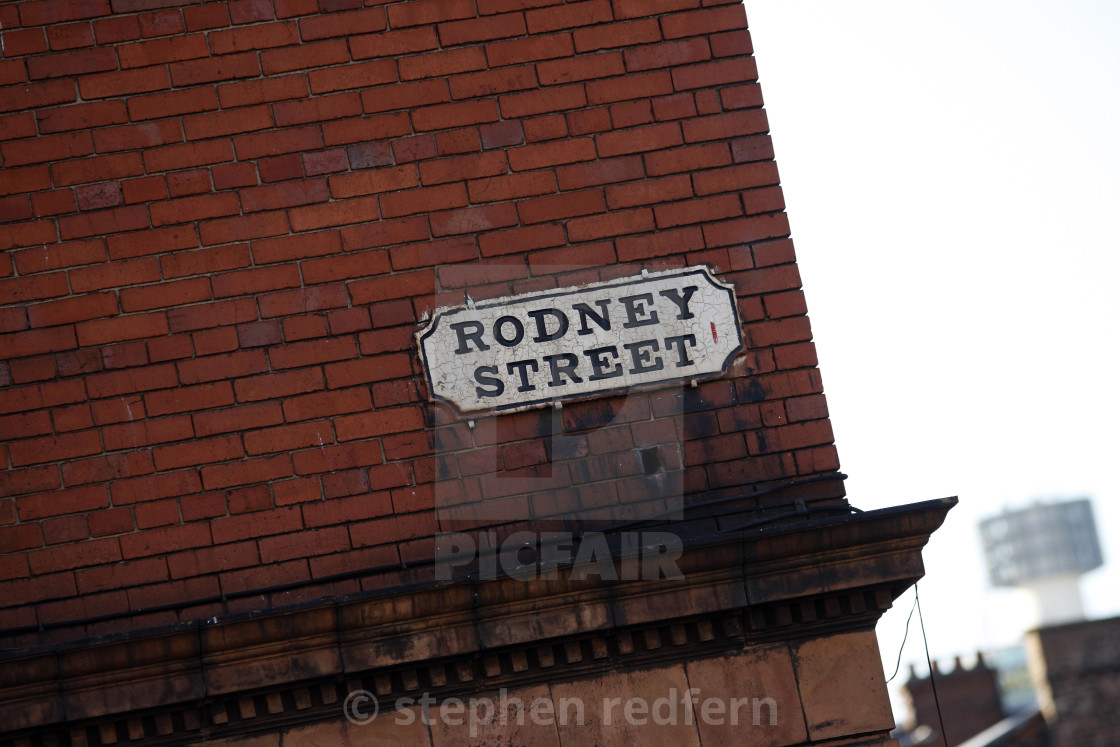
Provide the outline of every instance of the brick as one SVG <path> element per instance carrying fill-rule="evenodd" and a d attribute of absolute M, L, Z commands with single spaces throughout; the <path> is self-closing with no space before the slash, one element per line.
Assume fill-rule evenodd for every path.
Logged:
<path fill-rule="evenodd" d="M 122 68 L 139 68 L 207 57 L 210 53 L 207 42 L 207 36 L 202 34 L 186 34 L 121 45 L 116 48 Z"/>
<path fill-rule="evenodd" d="M 257 170 L 260 175 L 260 181 L 267 184 L 295 179 L 303 178 L 303 160 L 300 155 L 290 154 L 273 158 L 263 159 L 257 162 Z"/>
<path fill-rule="evenodd" d="M 518 204 L 518 213 L 523 223 L 537 223 L 591 214 L 606 211 L 603 193 L 598 190 L 586 190 L 525 200 Z"/>
<path fill-rule="evenodd" d="M 107 565 L 81 570 L 76 575 L 79 593 L 90 594 L 111 589 L 117 589 L 163 581 L 169 579 L 167 559 L 160 557 L 128 562 L 117 562 Z"/>
<path fill-rule="evenodd" d="M 445 49 L 434 53 L 409 56 L 398 59 L 397 64 L 401 81 L 407 81 L 428 78 L 444 77 L 460 73 L 482 70 L 486 68 L 486 59 L 481 47 L 463 47 L 458 49 Z"/>
<path fill-rule="evenodd" d="M 215 112 L 183 118 L 183 128 L 188 140 L 199 140 L 271 128 L 273 123 L 271 110 L 265 105 L 228 111 Z"/>
<path fill-rule="evenodd" d="M 579 138 L 558 142 L 554 142 L 529 145 L 513 149 L 507 152 L 511 168 L 515 171 L 523 171 L 593 160 L 597 157 L 594 141 L 590 138 Z"/>
<path fill-rule="evenodd" d="M 121 16 L 97 20 L 93 23 L 92 28 L 98 44 L 109 44 L 127 41 L 132 41 L 140 38 L 140 28 L 137 16 Z"/>
<path fill-rule="evenodd" d="M 516 209 L 512 203 L 504 203 L 495 205 L 466 208 L 429 214 L 433 236 L 447 236 L 459 234 L 472 234 L 489 230 L 517 225 L 518 217 Z M 439 257 L 441 261 L 455 261 L 450 259 L 443 260 L 445 245 L 440 242 L 431 242 L 423 253 L 435 257 Z M 475 241 L 472 236 L 469 250 L 461 249 L 469 259 L 476 257 Z M 406 247 L 399 247 L 396 251 L 407 251 Z M 398 269 L 402 269 L 397 263 L 394 257 L 394 266 Z M 457 247 L 462 245 L 453 244 Z"/>
<path fill-rule="evenodd" d="M 354 358 L 358 355 L 356 343 L 352 338 L 343 337 L 321 341 L 317 340 L 293 343 L 271 349 L 269 355 L 273 369 L 279 369 L 307 366 L 325 362 Z"/>
<path fill-rule="evenodd" d="M 348 166 L 346 151 L 339 149 L 332 149 L 317 153 L 306 153 L 302 155 L 304 171 L 309 176 L 333 173 L 347 170 Z"/>
<path fill-rule="evenodd" d="M 299 35 L 295 23 L 287 22 L 279 22 L 211 32 L 208 36 L 211 55 L 223 55 L 254 50 L 261 50 L 299 44 Z"/>
<path fill-rule="evenodd" d="M 474 236 L 434 241 L 395 247 L 390 250 L 390 259 L 395 270 L 406 270 L 440 265 L 453 262 L 469 261 L 478 257 L 478 250 Z"/>
<path fill-rule="evenodd" d="M 390 270 L 389 254 L 382 250 L 371 252 L 360 252 L 336 258 L 331 258 L 306 262 L 301 266 L 304 271 L 304 281 L 309 284 L 340 280 L 378 276 Z"/>
<path fill-rule="evenodd" d="M 236 215 L 241 211 L 237 195 L 223 193 L 200 195 L 170 200 L 152 204 L 150 208 L 152 226 L 158 226 L 199 221 L 205 219 L 232 215 Z"/>
<path fill-rule="evenodd" d="M 497 103 L 491 100 L 484 99 L 452 103 L 414 109 L 411 113 L 414 129 L 419 132 L 437 130 L 496 121 L 500 119 Z"/>
<path fill-rule="evenodd" d="M 0 150 L 7 165 L 18 166 L 41 162 L 56 161 L 90 155 L 93 151 L 92 139 L 88 132 L 63 133 L 41 136 L 35 139 L 5 142 L 0 145 Z"/>
<path fill-rule="evenodd" d="M 66 280 L 66 273 L 50 273 L 33 277 L 28 277 L 0 280 L 0 298 L 4 299 L 6 303 L 20 303 L 69 294 L 69 286 Z"/>
<path fill-rule="evenodd" d="M 776 165 L 771 161 L 764 161 L 699 172 L 692 175 L 697 195 L 706 195 L 722 192 L 730 192 L 777 184 L 779 179 Z"/>
<path fill-rule="evenodd" d="M 117 69 L 116 55 L 112 49 L 104 48 L 91 48 L 67 52 L 56 52 L 50 55 L 29 58 L 26 63 L 29 77 L 33 80 L 78 75 Z"/>
<path fill-rule="evenodd" d="M 111 293 L 99 293 L 69 298 L 31 306 L 27 309 L 31 325 L 35 327 L 44 327 L 64 324 L 115 315 L 118 310 L 116 296 Z"/>
<path fill-rule="evenodd" d="M 76 328 L 79 345 L 85 346 L 140 339 L 167 334 L 168 328 L 166 315 L 161 312 L 144 314 L 135 314 L 126 316 L 80 322 Z"/>
<path fill-rule="evenodd" d="M 245 245 L 228 245 L 192 251 L 182 251 L 160 257 L 160 263 L 164 277 L 168 279 L 205 274 L 249 266 L 251 262 L 249 248 Z"/>
<path fill-rule="evenodd" d="M 50 172 L 46 166 L 34 166 L 25 168 L 6 168 L 0 172 L 0 195 L 5 195 L 24 192 L 28 192 L 50 188 L 51 184 Z"/>
<path fill-rule="evenodd" d="M 167 146 L 146 150 L 143 155 L 144 164 L 149 172 L 160 172 L 222 163 L 233 160 L 233 153 L 228 140 L 219 139 Z M 214 198 L 221 202 L 222 195 L 209 195 Z"/>
<path fill-rule="evenodd" d="M 62 474 L 65 484 L 70 487 L 78 485 L 107 482 L 114 479 L 149 474 L 154 471 L 151 454 L 146 451 L 134 451 L 123 454 L 114 454 L 78 460 L 71 460 L 62 465 Z"/>
<path fill-rule="evenodd" d="M 307 231 L 351 223 L 364 223 L 378 218 L 377 199 L 373 197 L 360 197 L 346 200 L 338 200 L 324 204 L 291 209 L 288 213 L 292 231 Z"/>
<path fill-rule="evenodd" d="M 288 153 L 321 149 L 324 145 L 321 132 L 318 127 L 302 127 L 277 131 L 242 135 L 234 138 L 234 148 L 239 159 L 252 159 Z"/>
<path fill-rule="evenodd" d="M 309 71 L 308 78 L 312 92 L 318 94 L 357 88 L 364 88 L 396 82 L 397 78 L 396 64 L 389 60 L 375 60 L 371 62 L 346 64 L 342 66 Z M 349 58 L 343 45 L 343 56 L 339 62 L 347 62 Z"/>
<path fill-rule="evenodd" d="M 465 206 L 468 202 L 466 187 L 459 182 L 445 185 L 400 191 L 383 195 L 380 200 L 383 216 L 388 218 L 419 214 L 443 208 L 460 207 Z"/>
<path fill-rule="evenodd" d="M 53 357 L 48 355 L 35 358 L 27 358 L 9 363 L 11 381 L 18 384 L 51 379 L 55 378 L 55 369 Z"/>
<path fill-rule="evenodd" d="M 701 199 L 696 199 L 678 203 L 659 205 L 654 208 L 658 227 L 665 228 L 688 224 L 707 222 L 740 215 L 743 210 L 740 201 L 734 195 L 720 195 Z"/>
<path fill-rule="evenodd" d="M 727 139 L 768 132 L 769 127 L 765 111 L 760 109 L 749 109 L 692 119 L 682 123 L 685 140 L 690 143 L 709 140 Z"/>
<path fill-rule="evenodd" d="M 544 36 L 536 35 L 527 39 L 495 42 L 485 45 L 486 58 L 491 68 L 571 56 L 575 53 L 571 33 L 562 33 Z"/>
<path fill-rule="evenodd" d="M 128 121 L 127 109 L 123 101 L 101 101 L 53 108 L 37 113 L 38 133 L 54 133 L 103 127 Z"/>
<path fill-rule="evenodd" d="M 619 261 L 628 262 L 673 254 L 698 251 L 705 247 L 702 230 L 698 227 L 693 226 L 683 228 L 662 230 L 650 235 L 620 238 L 615 242 Z"/>
<path fill-rule="evenodd" d="M 351 37 L 349 41 L 352 55 L 355 60 L 373 57 L 394 57 L 434 49 L 439 45 L 435 26 L 422 26 L 414 28 L 396 29 L 375 34 Z"/>
<path fill-rule="evenodd" d="M 139 15 L 139 23 L 142 35 L 146 37 L 164 36 L 183 32 L 185 28 L 183 16 L 181 10 L 165 10 Z"/>
<path fill-rule="evenodd" d="M 566 224 L 570 241 L 586 241 L 647 231 L 654 229 L 654 220 L 652 211 L 647 207 L 631 210 L 616 210 L 607 214 L 571 220 Z M 614 252 L 603 252 L 603 256 L 610 256 L 613 260 Z"/>
<path fill-rule="evenodd" d="M 298 268 L 293 265 L 279 265 L 277 266 L 242 270 L 215 275 L 211 279 L 215 297 L 220 298 L 238 295 L 256 294 L 265 291 L 296 287 L 301 284 Z"/>
<path fill-rule="evenodd" d="M 239 485 L 245 485 L 292 477 L 290 458 L 285 455 L 281 456 L 248 459 L 228 464 L 202 467 L 201 475 L 204 487 L 209 490 L 222 489 Z"/>
<path fill-rule="evenodd" d="M 26 111 L 56 104 L 72 103 L 76 100 L 77 95 L 73 81 L 66 79 L 60 79 L 42 82 L 32 86 L 23 86 L 19 85 L 0 87 L 0 112 L 11 112 Z M 9 34 L 5 34 L 6 40 Z"/>
<path fill-rule="evenodd" d="M 395 161 L 400 164 L 404 164 L 424 159 L 435 158 L 438 154 L 438 148 L 435 135 L 427 134 L 411 137 L 401 138 L 392 142 L 391 148 Z"/>
<path fill-rule="evenodd" d="M 186 385 L 235 378 L 268 371 L 267 358 L 262 350 L 248 350 L 219 355 L 210 355 L 180 362 L 177 366 L 181 382 Z"/>
<path fill-rule="evenodd" d="M 101 452 L 101 438 L 96 431 L 82 431 L 21 441 L 12 442 L 8 447 L 12 465 L 17 467 L 75 458 Z"/>
<path fill-rule="evenodd" d="M 65 189 L 56 191 L 35 194 L 30 197 L 31 213 L 27 212 L 25 207 L 27 200 L 23 197 L 0 199 L 0 203 L 7 203 L 9 199 L 14 199 L 18 215 L 14 220 L 31 219 L 32 213 L 36 217 L 50 216 L 73 212 L 77 209 L 75 195 L 72 190 Z M 0 208 L 0 213 L 5 212 Z"/>
<path fill-rule="evenodd" d="M 293 54 L 292 48 L 288 47 L 264 51 L 261 55 L 262 72 L 268 76 L 289 72 L 299 72 L 299 77 L 306 81 L 306 69 L 311 68 L 344 63 L 350 59 L 345 39 L 340 38 L 326 41 L 305 43 L 300 45 L 298 54 Z"/>
<path fill-rule="evenodd" d="M 576 84 L 514 94 L 500 97 L 499 102 L 503 116 L 510 119 L 526 117 L 551 112 L 582 108 L 588 104 L 583 85 Z"/>
<path fill-rule="evenodd" d="M 297 449 L 333 443 L 334 438 L 329 420 L 320 421 L 273 427 L 248 432 L 244 434 L 246 452 L 251 455 L 256 455 L 281 452 L 287 452 Z"/>
<path fill-rule="evenodd" d="M 284 418 L 288 423 L 372 409 L 372 402 L 367 388 L 355 388 L 309 394 L 287 399 L 283 404 Z"/>
<path fill-rule="evenodd" d="M 126 559 L 130 559 L 163 554 L 194 548 L 209 546 L 212 540 L 208 524 L 200 522 L 154 529 L 120 536 L 121 555 Z"/>
<path fill-rule="evenodd" d="M 341 285 L 331 285 L 287 291 L 259 296 L 258 303 L 262 318 L 283 316 L 348 306 L 348 297 L 345 287 Z"/>
<path fill-rule="evenodd" d="M 153 417 L 157 416 L 225 406 L 233 404 L 233 391 L 230 382 L 226 381 L 177 388 L 167 391 L 153 392 L 145 395 L 144 404 L 148 415 Z M 138 388 L 130 391 L 143 391 Z"/>
<path fill-rule="evenodd" d="M 576 29 L 573 33 L 575 51 L 580 54 L 605 49 L 646 44 L 661 40 L 660 28 L 657 21 L 651 18 L 640 19 L 613 23 L 602 23 L 589 27 Z M 616 19 L 625 17 L 620 15 L 616 12 Z"/>
<path fill-rule="evenodd" d="M 336 198 L 345 198 L 363 195 L 390 192 L 416 187 L 420 184 L 416 168 L 411 166 L 399 166 L 382 169 L 373 169 L 337 175 L 329 179 L 331 194 Z"/>
<path fill-rule="evenodd" d="M 601 157 L 609 157 L 664 149 L 682 144 L 682 137 L 680 125 L 668 122 L 595 135 L 596 146 Z"/>
<path fill-rule="evenodd" d="M 530 64 L 518 67 L 510 67 L 452 76 L 448 82 L 452 96 L 456 99 L 465 99 L 537 88 L 537 77 L 534 69 Z M 501 125 L 495 124 L 488 127 L 496 127 Z M 516 123 L 506 123 L 512 127 Z M 519 138 L 513 142 L 519 142 Z"/>
<path fill-rule="evenodd" d="M 323 389 L 325 385 L 322 371 L 316 368 L 272 373 L 260 376 L 238 379 L 234 384 L 238 402 L 249 402 L 294 395 Z"/>
<path fill-rule="evenodd" d="M 300 35 L 304 41 L 340 37 L 379 31 L 383 31 L 386 27 L 385 9 L 377 7 L 367 9 L 318 15 L 299 20 Z"/>
<path fill-rule="evenodd" d="M 527 11 L 526 20 L 530 34 L 545 33 L 562 29 L 596 25 L 614 20 L 610 0 L 588 0 L 584 2 L 568 3 L 561 7 L 553 7 Z"/>
<path fill-rule="evenodd" d="M 239 436 L 227 435 L 205 439 L 198 439 L 183 444 L 158 446 L 153 449 L 153 456 L 157 469 L 164 471 L 184 467 L 241 458 L 245 453 Z"/>
<path fill-rule="evenodd" d="M 288 217 L 281 211 L 276 211 L 208 221 L 200 224 L 200 237 L 203 244 L 207 246 L 281 235 L 289 233 Z"/>
<path fill-rule="evenodd" d="M 784 213 L 754 216 L 740 220 L 704 225 L 705 242 L 708 247 L 725 246 L 788 236 L 790 231 L 787 217 Z"/>
<path fill-rule="evenodd" d="M 327 201 L 329 197 L 326 180 L 322 179 L 299 181 L 244 189 L 239 192 L 242 209 L 246 213 L 312 204 Z"/>
<path fill-rule="evenodd" d="M 385 112 L 450 101 L 450 96 L 447 81 L 437 79 L 435 80 L 423 80 L 365 89 L 361 94 L 363 110 L 367 113 Z"/>
<path fill-rule="evenodd" d="M 725 6 L 675 14 L 664 17 L 661 21 L 664 38 L 669 39 L 705 35 L 723 31 L 738 30 L 747 28 L 747 22 L 744 8 L 740 5 Z"/>
<path fill-rule="evenodd" d="M 164 418 L 152 418 L 134 421 L 125 424 L 105 426 L 102 430 L 103 440 L 107 450 L 130 449 L 192 438 L 193 432 L 190 418 L 187 414 Z"/>
<path fill-rule="evenodd" d="M 561 246 L 567 242 L 563 227 L 555 224 L 545 224 L 483 234 L 478 239 L 482 257 L 490 257 L 517 253 L 550 247 Z"/>
<path fill-rule="evenodd" d="M 303 75 L 284 76 L 222 84 L 217 87 L 217 98 L 223 108 L 247 106 L 263 103 L 301 98 L 307 96 L 309 90 L 307 77 Z M 213 97 L 213 89 L 187 89 L 193 91 L 205 91 L 209 97 Z"/>
<path fill-rule="evenodd" d="M 171 80 L 176 87 L 182 87 L 257 76 L 261 73 L 257 55 L 251 52 L 247 52 L 184 62 L 176 62 L 169 65 Z"/>
<path fill-rule="evenodd" d="M 543 195 L 557 192 L 556 179 L 551 173 L 535 172 L 508 174 L 501 176 L 471 180 L 468 184 L 468 194 L 472 202 L 478 203 L 489 202 L 498 202 L 518 198 Z"/>
<path fill-rule="evenodd" d="M 674 91 L 670 74 L 666 71 L 651 71 L 653 72 L 631 73 L 621 77 L 590 81 L 585 84 L 588 102 L 593 105 L 605 104 L 666 95 Z"/>
<path fill-rule="evenodd" d="M 172 497 L 189 495 L 198 491 L 202 487 L 196 470 L 184 470 L 175 472 L 158 474 L 114 481 L 111 486 L 111 492 L 114 505 L 125 505 Z"/>
<path fill-rule="evenodd" d="M 722 84 L 758 80 L 757 68 L 753 58 L 747 57 L 705 63 L 674 69 L 672 73 L 674 88 L 681 91 L 707 87 Z"/>
<path fill-rule="evenodd" d="M 362 113 L 362 104 L 359 95 L 352 91 L 300 100 L 281 102 L 273 104 L 277 126 L 288 126 L 355 116 Z"/>
<path fill-rule="evenodd" d="M 506 173 L 508 168 L 505 155 L 502 151 L 445 158 L 419 164 L 419 172 L 421 180 L 425 186 L 472 179 L 477 179 Z"/>
<path fill-rule="evenodd" d="M 606 192 L 608 206 L 612 209 L 642 205 L 652 205 L 656 203 L 684 199 L 692 196 L 692 185 L 687 175 L 678 175 L 625 184 L 608 186 Z"/>
<path fill-rule="evenodd" d="M 178 226 L 169 228 L 150 229 L 142 232 L 117 235 L 108 238 L 108 253 L 110 258 L 116 260 L 198 247 L 197 230 L 192 226 Z"/>
<path fill-rule="evenodd" d="M 395 4 L 388 7 L 388 22 L 391 27 L 396 28 L 425 25 L 474 17 L 476 12 L 474 0 L 417 0 L 404 4 Z"/>
<path fill-rule="evenodd" d="M 35 576 L 85 566 L 113 562 L 121 560 L 121 551 L 117 538 L 102 538 L 68 545 L 63 552 L 53 548 L 31 552 L 27 555 L 31 571 Z"/>
<path fill-rule="evenodd" d="M 419 407 L 399 407 L 373 411 L 369 413 L 339 417 L 334 420 L 339 442 L 348 441 L 419 429 L 423 427 L 423 421 Z"/>

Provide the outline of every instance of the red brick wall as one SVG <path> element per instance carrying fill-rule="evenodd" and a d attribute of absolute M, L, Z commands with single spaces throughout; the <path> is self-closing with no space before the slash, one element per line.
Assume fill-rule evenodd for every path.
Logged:
<path fill-rule="evenodd" d="M 309 597 L 309 590 L 223 605 L 215 597 L 367 567 L 431 558 L 434 532 L 546 518 L 619 520 L 639 516 L 632 504 L 707 501 L 838 469 L 742 5 L 712 0 L 408 0 L 249 0 L 174 4 L 160 0 L 34 0 L 0 6 L 4 56 L 0 63 L 0 385 L 0 628 L 9 629 L 209 598 L 208 604 L 143 616 L 146 625 Z M 412 337 L 432 308 L 478 298 L 704 263 L 737 288 L 748 350 L 726 376 L 708 383 L 474 421 L 427 402 Z M 835 502 L 843 488 L 826 481 L 799 496 Z M 773 493 L 745 509 L 789 503 L 790 494 Z M 362 581 L 350 579 L 314 593 L 357 591 Z"/>

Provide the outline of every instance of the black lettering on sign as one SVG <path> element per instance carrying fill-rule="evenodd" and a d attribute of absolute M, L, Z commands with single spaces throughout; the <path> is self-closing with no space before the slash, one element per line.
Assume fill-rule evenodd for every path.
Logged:
<path fill-rule="evenodd" d="M 493 334 L 496 340 L 502 345 L 506 347 L 511 347 L 520 343 L 524 335 L 524 328 L 521 322 L 513 316 L 501 316 L 495 323 L 493 327 Z M 505 337 L 504 332 L 507 324 L 513 324 L 514 334 L 513 339 Z"/>
<path fill-rule="evenodd" d="M 537 336 L 532 340 L 537 343 L 551 341 L 562 338 L 568 330 L 569 322 L 567 316 L 562 312 L 553 308 L 547 308 L 528 312 L 528 316 L 534 318 L 537 328 Z M 550 316 L 557 321 L 557 326 L 556 330 L 550 333 L 547 330 L 547 325 L 545 321 L 545 316 Z"/>
<path fill-rule="evenodd" d="M 562 376 L 566 376 L 574 383 L 582 383 L 582 380 L 575 372 L 578 365 L 578 359 L 576 355 L 571 353 L 563 353 L 554 355 L 544 356 L 543 360 L 549 364 L 551 375 L 550 387 L 554 387 L 563 385 Z"/>
<path fill-rule="evenodd" d="M 590 317 L 603 331 L 610 331 L 611 326 L 609 314 L 606 308 L 610 301 L 610 299 L 599 300 L 594 302 L 599 308 L 598 314 L 585 303 L 577 303 L 573 304 L 572 308 L 579 313 L 580 321 L 580 328 L 577 334 L 582 335 L 592 334 L 592 330 L 588 327 L 587 322 Z"/>
<path fill-rule="evenodd" d="M 647 293 L 623 297 L 619 299 L 624 307 L 628 320 L 622 327 L 629 328 L 651 325 L 659 322 L 658 314 L 656 310 L 647 309 L 647 305 L 652 306 L 654 302 L 652 293 Z"/>
<path fill-rule="evenodd" d="M 449 325 L 455 333 L 458 341 L 458 347 L 455 352 L 458 354 L 463 354 L 470 351 L 467 341 L 473 341 L 479 351 L 485 351 L 491 348 L 482 341 L 482 335 L 484 328 L 481 322 L 475 321 L 467 321 Z"/>
<path fill-rule="evenodd" d="M 693 294 L 698 290 L 698 286 L 685 286 L 683 297 L 675 288 L 671 288 L 658 292 L 663 296 L 667 298 L 677 306 L 679 313 L 676 320 L 685 320 L 694 318 L 694 314 L 689 309 L 689 302 Z"/>
<path fill-rule="evenodd" d="M 487 397 L 496 397 L 501 395 L 505 388 L 505 384 L 495 375 L 499 372 L 496 366 L 480 366 L 475 370 L 474 375 L 476 381 L 481 385 L 492 387 L 488 389 L 480 387 L 475 387 L 476 396 L 480 398 Z"/>
<path fill-rule="evenodd" d="M 619 356 L 616 346 L 608 346 L 586 350 L 583 352 L 590 360 L 593 372 L 589 378 L 590 382 L 617 377 L 623 375 L 623 366 L 615 363 L 613 369 L 608 369 L 612 362 L 605 359 L 605 355 L 609 354 L 616 360 Z"/>
<path fill-rule="evenodd" d="M 525 360 L 515 361 L 507 364 L 507 372 L 511 374 L 516 371 L 518 373 L 521 383 L 517 390 L 519 392 L 533 391 L 537 387 L 529 383 L 527 369 L 531 368 L 534 373 L 538 371 L 538 362 L 534 359 L 527 359 Z"/>
<path fill-rule="evenodd" d="M 663 370 L 664 362 L 660 356 L 653 357 L 653 353 L 659 351 L 659 343 L 654 339 L 622 345 L 630 352 L 633 366 L 628 372 L 632 374 Z"/>
<path fill-rule="evenodd" d="M 694 365 L 696 362 L 689 358 L 685 345 L 686 341 L 690 347 L 696 347 L 696 339 L 694 334 L 685 334 L 685 335 L 673 336 L 665 338 L 666 349 L 672 348 L 676 350 L 677 356 L 676 367 L 684 367 L 690 365 Z"/>

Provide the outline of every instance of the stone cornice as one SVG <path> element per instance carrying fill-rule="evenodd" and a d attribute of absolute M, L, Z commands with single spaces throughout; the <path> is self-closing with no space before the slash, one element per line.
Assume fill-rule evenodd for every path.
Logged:
<path fill-rule="evenodd" d="M 57 646 L 0 659 L 0 747 L 23 735 L 35 742 L 66 733 L 73 744 L 145 739 L 149 743 L 181 740 L 186 736 L 232 734 L 338 715 L 339 702 L 349 690 L 366 689 L 386 697 L 426 691 L 437 697 L 546 680 L 569 679 L 597 671 L 704 655 L 765 641 L 788 640 L 843 630 L 869 629 L 897 596 L 924 574 L 920 551 L 956 500 L 945 499 L 836 518 L 812 519 L 778 529 L 744 531 L 687 543 L 679 564 L 685 578 L 618 582 L 500 579 L 478 582 L 458 582 L 390 594 L 180 625 L 172 629 Z"/>

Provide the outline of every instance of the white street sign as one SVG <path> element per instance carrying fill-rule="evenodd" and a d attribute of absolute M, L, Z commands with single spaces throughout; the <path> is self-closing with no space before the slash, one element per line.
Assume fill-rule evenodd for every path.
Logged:
<path fill-rule="evenodd" d="M 432 398 L 450 402 L 463 411 L 523 409 L 572 398 L 613 393 L 633 387 L 666 384 L 722 373 L 744 345 L 733 288 L 714 279 L 705 266 L 665 271 L 575 287 L 537 292 L 436 309 L 428 326 L 416 335 Z"/>

